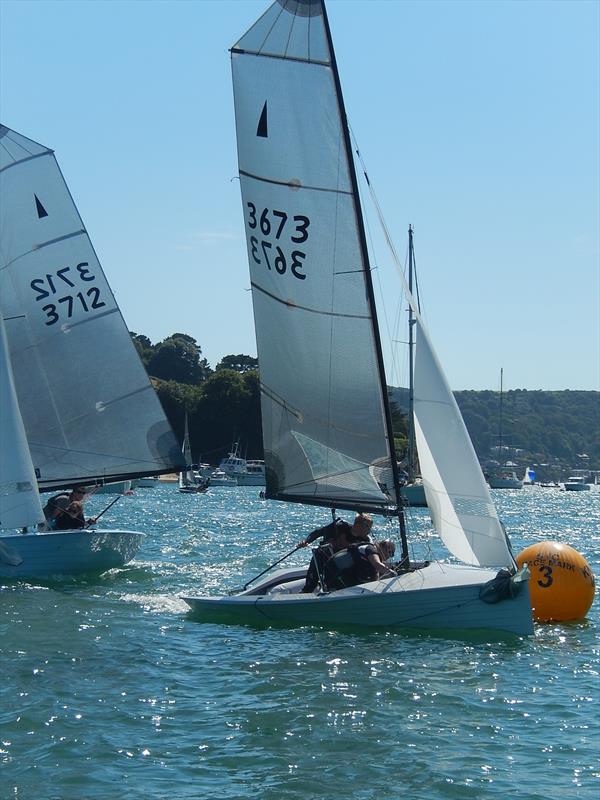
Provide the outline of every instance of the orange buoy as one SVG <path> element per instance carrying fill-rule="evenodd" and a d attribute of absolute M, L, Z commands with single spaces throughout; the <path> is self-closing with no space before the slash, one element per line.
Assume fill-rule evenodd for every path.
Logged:
<path fill-rule="evenodd" d="M 553 541 L 548 541 L 526 547 L 515 559 L 520 568 L 526 562 L 531 573 L 529 584 L 534 619 L 539 622 L 556 621 L 571 621 L 583 618 L 593 603 L 595 591 L 595 579 L 587 560 L 577 551 L 568 545 Z"/>

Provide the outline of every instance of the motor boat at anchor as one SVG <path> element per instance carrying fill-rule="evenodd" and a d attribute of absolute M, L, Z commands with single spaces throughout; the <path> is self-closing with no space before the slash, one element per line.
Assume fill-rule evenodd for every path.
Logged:
<path fill-rule="evenodd" d="M 266 485 L 265 468 L 264 460 L 252 459 L 248 459 L 245 463 L 245 469 L 237 474 L 236 478 L 238 486 L 260 486 L 264 487 Z"/>

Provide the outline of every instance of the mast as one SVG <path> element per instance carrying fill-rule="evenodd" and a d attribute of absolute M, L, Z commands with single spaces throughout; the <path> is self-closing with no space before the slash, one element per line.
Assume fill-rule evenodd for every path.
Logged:
<path fill-rule="evenodd" d="M 500 387 L 499 410 L 499 454 L 502 461 L 503 455 L 503 448 L 502 444 L 503 440 L 503 368 L 501 368 L 500 375 Z"/>
<path fill-rule="evenodd" d="M 392 420 L 387 388 L 383 358 L 368 251 L 359 197 L 358 184 L 352 151 L 345 107 L 329 22 L 324 0 L 322 0 L 324 27 L 331 57 L 331 67 L 333 75 L 346 151 L 352 188 L 354 209 L 365 274 L 365 281 L 370 309 L 381 390 L 391 461 L 391 466 L 396 497 L 402 549 L 402 561 L 408 562 L 409 558 L 404 515 L 402 511 L 398 465 L 394 442 Z"/>
<path fill-rule="evenodd" d="M 408 444 L 407 461 L 409 482 L 414 482 L 415 476 L 415 444 L 414 421 L 414 340 L 413 329 L 415 322 L 412 306 L 409 302 L 408 317 L 409 351 L 409 396 L 408 419 Z M 411 296 L 413 293 L 413 228 L 409 223 L 409 289 Z"/>

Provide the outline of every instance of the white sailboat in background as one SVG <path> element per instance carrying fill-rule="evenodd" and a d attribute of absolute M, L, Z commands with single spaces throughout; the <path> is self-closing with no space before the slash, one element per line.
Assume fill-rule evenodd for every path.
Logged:
<path fill-rule="evenodd" d="M 415 324 L 412 306 L 409 305 L 408 320 L 409 383 L 408 434 L 408 443 L 406 459 L 406 468 L 407 480 L 400 488 L 401 496 L 407 506 L 416 507 L 426 507 L 427 503 L 424 486 L 421 478 L 417 473 L 417 457 L 414 422 L 414 338 L 413 333 Z M 413 289 L 413 283 L 415 283 L 416 273 L 414 259 L 413 228 L 409 225 L 409 256 L 408 287 L 410 292 L 416 299 L 418 304 L 418 296 Z"/>
<path fill-rule="evenodd" d="M 184 437 L 183 441 L 182 452 L 185 468 L 179 472 L 178 481 L 178 490 L 182 493 L 206 493 L 208 486 L 208 481 L 197 481 L 192 465 L 192 456 L 189 433 L 188 420 L 188 415 L 186 411 L 184 426 Z"/>
<path fill-rule="evenodd" d="M 6 127 L 0 125 L 0 313 L 3 331 L 0 358 L 2 397 L 0 465 L 0 577 L 42 578 L 101 571 L 127 563 L 139 549 L 143 533 L 95 528 L 62 532 L 36 531 L 42 521 L 39 493 L 81 485 L 93 486 L 176 470 L 182 461 L 177 443 L 135 348 L 52 151 Z"/>
<path fill-rule="evenodd" d="M 508 461 L 503 464 L 488 477 L 488 483 L 491 489 L 521 489 L 523 485 L 523 481 L 517 477 L 514 464 Z M 500 459 L 504 458 L 503 427 L 503 370 L 501 367 L 500 376 L 499 416 L 498 453 Z"/>
<path fill-rule="evenodd" d="M 246 230 L 261 384 L 261 405 L 268 499 L 398 516 L 402 554 L 397 576 L 334 591 L 301 592 L 306 569 L 279 570 L 250 588 L 229 596 L 200 596 L 184 598 L 196 615 L 213 620 L 359 625 L 425 629 L 493 629 L 528 635 L 533 629 L 526 571 L 519 574 L 459 411 L 432 348 L 416 304 L 402 275 L 415 320 L 414 421 L 421 472 L 433 524 L 451 554 L 462 563 L 411 561 L 399 494 L 398 472 L 369 261 L 347 123 L 325 7 L 321 0 L 277 0 L 231 50 L 240 178 Z"/>

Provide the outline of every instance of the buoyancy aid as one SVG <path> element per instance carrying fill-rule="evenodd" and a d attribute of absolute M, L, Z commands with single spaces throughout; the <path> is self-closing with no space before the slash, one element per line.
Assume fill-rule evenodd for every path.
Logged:
<path fill-rule="evenodd" d="M 54 529 L 56 522 L 57 511 L 63 512 L 69 503 L 69 492 L 63 492 L 49 498 L 42 510 L 46 520 L 47 528 Z"/>
<path fill-rule="evenodd" d="M 378 553 L 373 544 L 363 544 L 361 545 L 352 545 L 345 549 L 339 551 L 329 558 L 323 568 L 323 573 L 326 586 L 329 591 L 345 588 L 376 579 L 378 573 L 369 561 L 368 555 Z"/>

